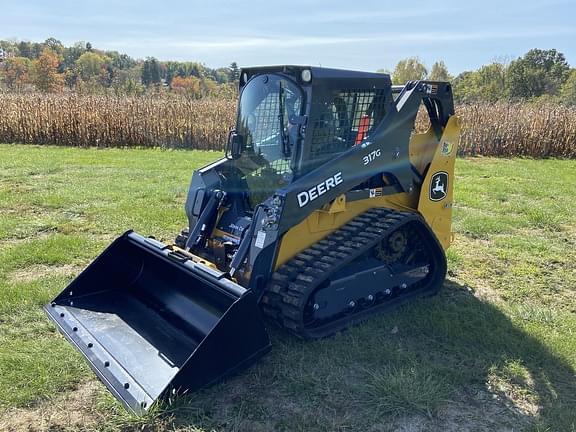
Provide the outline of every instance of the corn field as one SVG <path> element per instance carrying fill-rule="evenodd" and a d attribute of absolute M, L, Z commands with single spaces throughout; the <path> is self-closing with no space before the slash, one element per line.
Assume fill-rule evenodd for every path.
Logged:
<path fill-rule="evenodd" d="M 458 106 L 456 110 L 462 121 L 460 151 L 461 155 L 511 156 L 576 158 L 576 107 L 568 107 L 552 103 L 544 104 L 516 103 L 484 103 Z"/>
<path fill-rule="evenodd" d="M 229 128 L 234 124 L 236 101 L 227 99 L 205 99 L 195 100 L 182 97 L 132 97 L 25 94 L 0 94 L 0 143 L 22 143 L 109 147 L 153 147 L 221 150 L 226 141 Z M 505 103 L 477 103 L 457 106 L 457 113 L 462 121 L 462 131 L 459 151 L 462 155 L 552 157 L 576 158 L 576 109 L 555 104 Z M 420 117 L 419 126 L 424 125 Z"/>
<path fill-rule="evenodd" d="M 134 146 L 145 147 L 188 148 L 211 150 L 219 150 L 226 141 L 229 128 L 234 122 L 235 101 L 222 99 L 191 99 L 184 97 L 128 97 L 30 94 L 0 94 L 0 143 L 15 143 L 52 144 L 69 146 L 126 147 Z"/>

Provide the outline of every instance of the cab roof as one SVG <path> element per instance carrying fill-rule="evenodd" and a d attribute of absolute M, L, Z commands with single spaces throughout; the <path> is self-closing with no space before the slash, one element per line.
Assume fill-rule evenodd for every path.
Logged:
<path fill-rule="evenodd" d="M 295 76 L 299 76 L 302 70 L 307 69 L 311 71 L 312 79 L 384 79 L 391 82 L 389 74 L 349 70 L 343 69 L 327 68 L 315 66 L 291 65 L 275 65 L 273 66 L 259 66 L 242 68 L 239 74 L 247 73 L 248 77 L 258 74 L 267 73 L 285 73 Z"/>

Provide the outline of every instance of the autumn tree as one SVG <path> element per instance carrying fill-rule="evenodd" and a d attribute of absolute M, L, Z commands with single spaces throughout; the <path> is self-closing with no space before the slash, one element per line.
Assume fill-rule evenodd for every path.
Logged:
<path fill-rule="evenodd" d="M 24 57 L 14 57 L 6 60 L 4 70 L 4 81 L 8 88 L 15 89 L 20 89 L 29 82 L 30 60 Z"/>
<path fill-rule="evenodd" d="M 105 66 L 108 59 L 101 55 L 92 51 L 88 51 L 84 53 L 76 60 L 75 65 L 81 78 L 85 80 L 95 77 L 97 77 L 101 74 L 102 70 Z"/>
<path fill-rule="evenodd" d="M 429 74 L 428 79 L 436 81 L 451 81 L 452 77 L 449 73 L 447 68 L 444 62 L 441 60 L 434 63 L 431 69 L 430 76 Z"/>
<path fill-rule="evenodd" d="M 30 43 L 25 41 L 20 41 L 17 46 L 20 56 L 28 58 L 32 58 L 33 53 L 32 52 L 31 45 Z"/>
<path fill-rule="evenodd" d="M 238 84 L 231 82 L 218 85 L 216 90 L 213 95 L 217 97 L 228 99 L 238 99 Z"/>
<path fill-rule="evenodd" d="M 218 69 L 214 69 L 211 75 L 215 81 L 219 84 L 225 84 L 231 81 L 230 80 L 229 72 L 228 68 L 216 68 Z"/>
<path fill-rule="evenodd" d="M 77 42 L 71 46 L 64 49 L 63 58 L 61 65 L 66 69 L 70 69 L 74 67 L 76 62 L 80 56 L 86 52 L 85 46 L 85 42 Z"/>
<path fill-rule="evenodd" d="M 514 98 L 529 98 L 538 97 L 544 95 L 556 95 L 568 77 L 570 69 L 568 64 L 563 54 L 553 49 L 548 50 L 532 49 L 526 53 L 523 57 L 517 59 L 510 64 L 507 76 L 509 95 Z"/>
<path fill-rule="evenodd" d="M 172 90 L 177 93 L 191 97 L 197 98 L 201 96 L 201 81 L 199 78 L 192 76 L 186 77 L 176 76 L 172 79 L 171 86 Z"/>
<path fill-rule="evenodd" d="M 506 81 L 507 79 L 507 68 L 505 64 L 496 62 L 491 64 L 483 66 L 476 71 L 468 71 L 461 74 L 453 80 L 454 95 L 456 100 L 464 102 L 469 102 L 483 100 L 493 102 L 507 97 Z"/>
<path fill-rule="evenodd" d="M 206 79 L 201 80 L 201 90 L 202 96 L 212 96 L 216 94 L 218 86 L 216 82 L 210 78 L 206 78 Z"/>
<path fill-rule="evenodd" d="M 394 70 L 392 74 L 392 82 L 395 84 L 404 84 L 408 81 L 415 80 L 420 80 L 425 78 L 427 74 L 427 69 L 418 57 L 412 57 L 399 61 Z"/>
<path fill-rule="evenodd" d="M 142 72 L 141 79 L 143 84 L 147 86 L 153 84 L 157 84 L 161 82 L 161 66 L 157 59 L 152 57 L 145 60 L 142 67 Z"/>
<path fill-rule="evenodd" d="M 563 102 L 569 105 L 576 105 L 576 69 L 572 69 L 568 78 L 561 88 L 560 96 L 562 101 Z"/>
<path fill-rule="evenodd" d="M 40 90 L 46 92 L 56 92 L 62 89 L 64 82 L 63 74 L 58 73 L 59 61 L 58 56 L 51 50 L 46 48 L 38 58 L 33 61 L 33 84 Z"/>
<path fill-rule="evenodd" d="M 116 70 L 112 78 L 111 87 L 116 95 L 132 95 L 136 96 L 144 94 L 146 89 L 141 82 L 140 71 L 135 68 L 124 70 Z"/>
<path fill-rule="evenodd" d="M 49 49 L 56 53 L 58 55 L 62 55 L 64 50 L 64 46 L 63 46 L 62 42 L 52 37 L 50 37 L 44 41 L 44 46 Z"/>
<path fill-rule="evenodd" d="M 118 69 L 123 70 L 127 70 L 132 68 L 136 65 L 136 61 L 132 58 L 126 54 L 121 54 L 115 51 L 107 51 L 105 56 L 110 58 L 112 66 Z"/>
<path fill-rule="evenodd" d="M 229 80 L 232 81 L 238 81 L 240 76 L 240 70 L 236 62 L 232 62 L 229 67 Z"/>

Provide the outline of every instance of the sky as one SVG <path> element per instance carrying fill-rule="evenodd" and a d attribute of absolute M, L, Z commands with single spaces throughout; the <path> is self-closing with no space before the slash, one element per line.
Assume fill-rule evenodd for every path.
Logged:
<path fill-rule="evenodd" d="M 567 61 L 576 68 L 576 0 L 538 1 L 531 0 L 435 1 L 413 0 L 409 1 L 365 0 L 344 1 L 284 0 L 280 2 L 259 0 L 229 1 L 224 0 L 196 1 L 100 0 L 96 1 L 68 0 L 0 0 L 0 39 L 39 41 L 54 37 L 69 45 L 79 41 L 89 41 L 94 48 L 124 52 L 136 58 L 155 57 L 161 60 L 199 61 L 209 67 L 227 66 L 234 61 L 243 66 L 274 64 L 298 64 L 372 71 L 379 69 L 393 70 L 396 63 L 403 58 L 417 56 L 429 67 L 437 60 L 443 60 L 452 74 L 474 69 L 493 61 L 510 61 L 522 55 L 531 48 L 556 49 L 565 54 Z"/>

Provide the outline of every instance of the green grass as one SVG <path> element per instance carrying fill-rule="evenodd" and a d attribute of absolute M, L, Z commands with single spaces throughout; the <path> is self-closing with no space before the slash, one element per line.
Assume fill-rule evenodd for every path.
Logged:
<path fill-rule="evenodd" d="M 271 327 L 273 351 L 252 368 L 227 381 L 184 398 L 180 398 L 140 419 L 129 416 L 99 383 L 91 386 L 96 380 L 79 355 L 60 337 L 41 312 L 41 306 L 53 297 L 114 238 L 129 228 L 170 241 L 186 222 L 183 205 L 192 170 L 218 157 L 217 153 L 149 150 L 107 150 L 1 145 L 0 150 L 0 429 L 14 426 L 14 417 L 23 418 L 16 429 L 27 430 L 26 421 L 54 429 L 131 430 L 337 431 L 392 430 L 487 430 L 576 431 L 576 218 L 572 202 L 576 180 L 576 161 L 478 158 L 457 161 L 456 200 L 454 215 L 455 243 L 448 253 L 450 276 L 439 296 L 410 304 L 329 339 L 305 343 Z M 69 417 L 71 409 L 81 420 Z"/>

